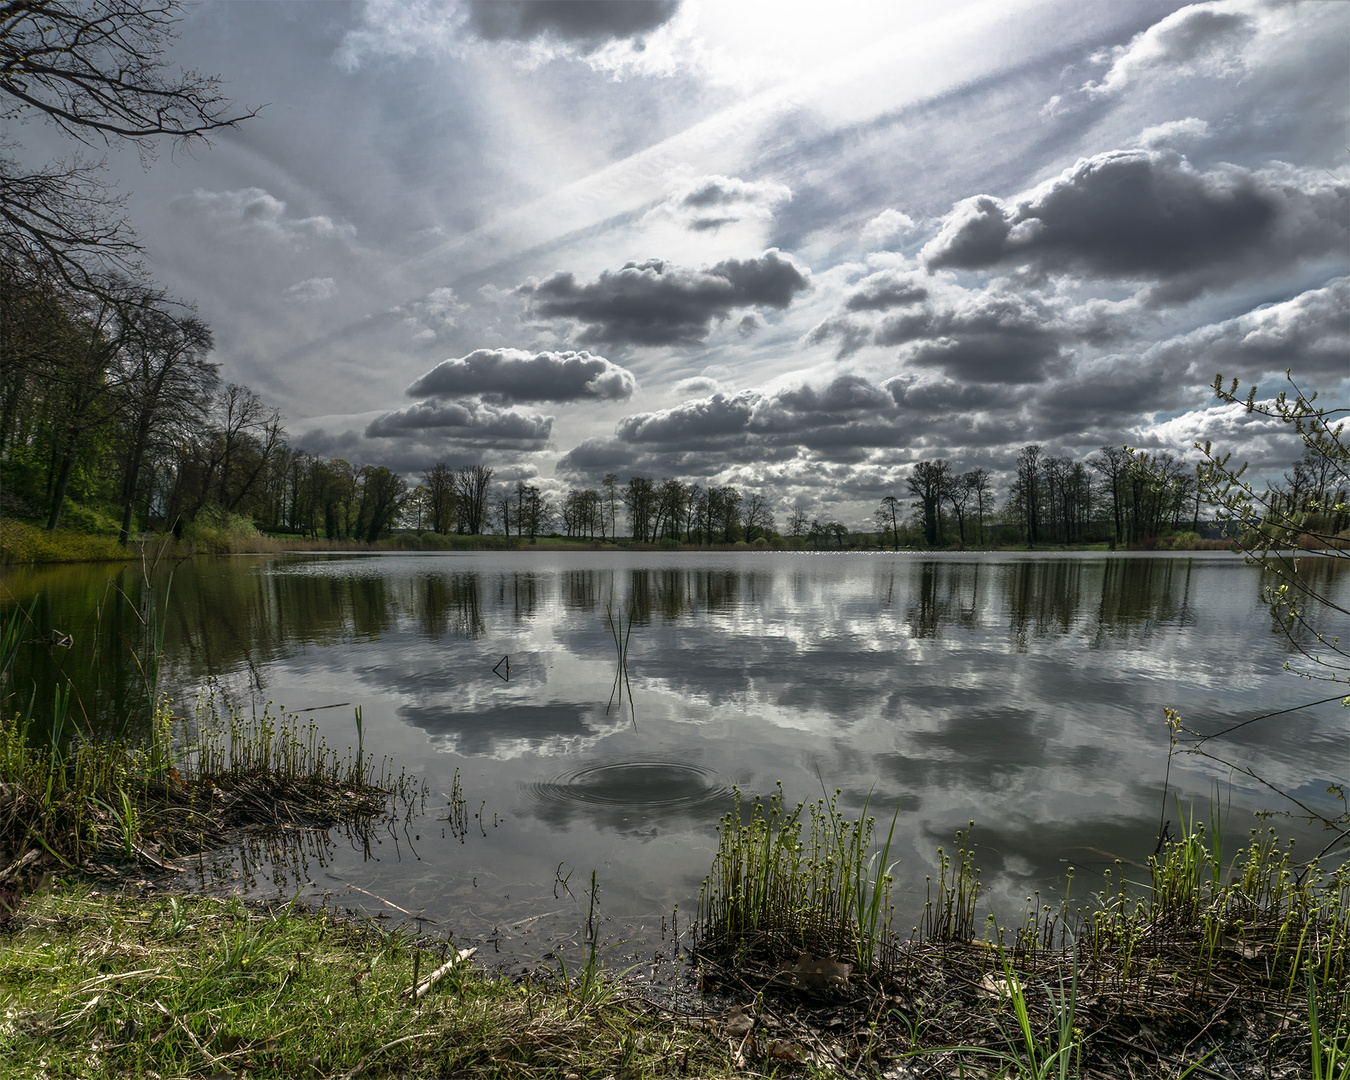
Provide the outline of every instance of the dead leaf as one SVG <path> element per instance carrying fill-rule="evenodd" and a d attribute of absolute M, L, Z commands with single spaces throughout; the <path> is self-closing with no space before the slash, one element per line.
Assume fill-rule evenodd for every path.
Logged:
<path fill-rule="evenodd" d="M 750 1033 L 754 1024 L 753 1017 L 747 1015 L 743 1007 L 734 1008 L 724 1022 L 724 1030 L 729 1037 L 738 1039 L 743 1038 Z"/>
<path fill-rule="evenodd" d="M 981 997 L 999 999 L 1009 996 L 1010 990 L 1006 977 L 996 976 L 991 973 L 986 973 L 981 979 L 977 989 L 977 995 Z"/>
<path fill-rule="evenodd" d="M 822 957 L 817 957 L 810 953 L 803 951 L 799 955 L 795 965 L 788 961 L 783 961 L 780 965 L 780 972 L 791 976 L 802 985 L 816 988 L 830 986 L 841 987 L 846 986 L 853 966 Z"/>
<path fill-rule="evenodd" d="M 765 1055 L 774 1059 L 796 1063 L 802 1063 L 806 1060 L 787 1039 L 771 1039 L 765 1045 Z"/>

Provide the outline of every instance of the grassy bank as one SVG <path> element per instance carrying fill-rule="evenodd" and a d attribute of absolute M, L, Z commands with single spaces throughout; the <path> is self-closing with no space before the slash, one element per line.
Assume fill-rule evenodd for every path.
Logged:
<path fill-rule="evenodd" d="M 515 981 L 484 972 L 457 944 L 285 904 L 259 905 L 214 898 L 104 893 L 65 883 L 28 896 L 0 918 L 0 1052 L 9 1076 L 540 1077 L 573 1078 L 765 1075 L 1028 1078 L 1267 1077 L 1345 1080 L 1350 1049 L 1350 983 L 1347 974 L 1350 880 L 1344 867 L 1328 874 L 1264 833 L 1227 861 L 1198 824 L 1156 856 L 1132 884 L 1117 866 L 1104 890 L 1072 910 L 1031 899 L 1018 922 L 982 918 L 972 834 L 963 830 L 951 855 L 939 851 L 929 902 L 917 926 L 902 934 L 893 926 L 885 867 L 888 834 L 869 819 L 848 820 L 828 801 L 787 809 L 780 801 L 727 818 L 700 909 L 695 969 L 706 996 L 677 1008 L 602 968 L 602 950 L 552 961 Z"/>
<path fill-rule="evenodd" d="M 206 898 L 136 898 L 64 888 L 26 900 L 0 933 L 0 1055 L 6 1077 L 242 1076 L 311 1078 L 489 1076 L 731 1076 L 731 1053 L 716 1024 L 695 1025 L 622 995 L 618 986 L 577 987 L 543 973 L 532 983 L 516 983 L 475 971 L 450 943 L 419 942 L 405 934 L 287 906 L 268 908 Z"/>

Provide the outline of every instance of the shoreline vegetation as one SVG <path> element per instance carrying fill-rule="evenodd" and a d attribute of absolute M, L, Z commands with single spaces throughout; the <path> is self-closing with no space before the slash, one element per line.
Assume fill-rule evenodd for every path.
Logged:
<path fill-rule="evenodd" d="M 7 900 L 0 918 L 0 1050 L 10 1076 L 543 1077 L 789 1076 L 984 1077 L 1345 1077 L 1350 1044 L 1350 871 L 1299 860 L 1268 831 L 1253 831 L 1250 844 L 1226 860 L 1214 829 L 1193 820 L 1144 867 L 1117 866 L 1097 895 L 1052 906 L 1036 895 L 1012 923 L 982 914 L 973 827 L 958 834 L 953 852 L 939 851 L 928 903 L 908 934 L 895 924 L 884 864 L 892 835 L 874 836 L 875 819 L 849 820 L 825 797 L 789 810 L 780 795 L 727 814 L 700 905 L 686 991 L 661 991 L 605 964 L 607 950 L 590 930 L 524 977 L 487 970 L 455 941 L 291 901 L 258 902 L 160 892 L 69 873 Z"/>
<path fill-rule="evenodd" d="M 180 539 L 168 534 L 150 535 L 124 547 L 115 536 L 61 529 L 50 530 L 10 518 L 0 518 L 0 565 L 153 561 L 201 554 L 218 555 L 305 553 L 394 553 L 476 551 L 655 551 L 686 552 L 805 551 L 820 552 L 897 550 L 924 553 L 960 551 L 1055 552 L 1080 551 L 1151 551 L 1242 550 L 1237 544 L 1225 539 L 1203 538 L 1189 531 L 1116 547 L 1106 542 L 1065 544 L 1009 544 L 980 547 L 957 545 L 941 548 L 891 546 L 869 533 L 855 534 L 836 543 L 817 545 L 804 540 L 780 537 L 727 544 L 687 544 L 670 540 L 637 542 L 627 538 L 616 541 L 546 535 L 532 540 L 495 534 L 465 535 L 407 531 L 393 534 L 376 541 L 334 540 L 267 533 L 237 524 L 228 529 L 196 528 Z M 1299 547 L 1316 551 L 1324 545 L 1300 538 Z"/>
<path fill-rule="evenodd" d="M 587 931 L 523 978 L 477 967 L 454 940 L 290 904 L 182 895 L 171 885 L 179 861 L 248 831 L 371 820 L 414 804 L 418 782 L 374 765 L 361 740 L 343 757 L 294 717 L 244 717 L 207 692 L 180 728 L 164 706 L 144 742 L 75 736 L 32 745 L 33 725 L 9 719 L 0 730 L 0 1053 L 12 1076 L 484 1076 L 591 1077 L 811 1075 L 922 1077 L 1346 1077 L 1350 1034 L 1350 866 L 1300 858 L 1268 828 L 1229 857 L 1217 825 L 1178 815 L 1182 831 L 1143 865 L 1114 865 L 1097 894 L 1077 899 L 1070 889 L 1056 906 L 1036 894 L 1014 918 L 982 909 L 974 823 L 938 854 L 927 904 L 908 932 L 897 919 L 887 867 L 896 822 L 883 834 L 867 807 L 852 821 L 829 795 L 790 808 L 780 792 L 727 813 L 697 913 L 685 988 L 660 991 L 605 961 L 611 949 L 598 940 L 595 879 Z M 163 893 L 145 892 L 147 867 L 170 884 Z"/>

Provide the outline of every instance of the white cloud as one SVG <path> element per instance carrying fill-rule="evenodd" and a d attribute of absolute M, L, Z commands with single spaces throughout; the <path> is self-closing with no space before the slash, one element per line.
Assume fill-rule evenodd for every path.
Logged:
<path fill-rule="evenodd" d="M 1133 38 L 1129 43 L 1093 58 L 1103 61 L 1110 60 L 1112 65 L 1100 81 L 1084 84 L 1083 89 L 1093 95 L 1107 95 L 1117 93 L 1133 82 L 1158 76 L 1172 77 L 1196 74 L 1220 77 L 1240 71 L 1246 64 L 1240 47 L 1255 33 L 1254 4 L 1221 0 L 1220 2 L 1193 4 L 1175 11 Z"/>
<path fill-rule="evenodd" d="M 862 238 L 865 243 L 884 246 L 911 232 L 915 227 L 915 222 L 909 215 L 891 208 L 888 208 L 869 221 L 862 231 Z"/>
<path fill-rule="evenodd" d="M 355 237 L 356 229 L 348 223 L 338 222 L 325 215 L 296 218 L 287 214 L 287 203 L 259 187 L 250 187 L 228 191 L 208 191 L 197 187 L 192 193 L 172 200 L 171 207 L 177 213 L 200 220 L 218 231 L 246 235 L 260 235 L 279 243 L 287 244 L 306 241 L 334 239 L 345 242 Z"/>
<path fill-rule="evenodd" d="M 1145 128 L 1137 137 L 1138 145 L 1152 149 L 1165 148 L 1179 149 L 1207 138 L 1209 134 L 1209 124 L 1205 121 L 1192 116 L 1181 120 L 1171 121 Z"/>

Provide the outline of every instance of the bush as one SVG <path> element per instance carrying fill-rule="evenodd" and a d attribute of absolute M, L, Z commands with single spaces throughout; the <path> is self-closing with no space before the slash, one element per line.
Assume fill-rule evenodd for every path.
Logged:
<path fill-rule="evenodd" d="M 89 534 L 118 534 L 120 530 L 120 522 L 107 513 L 91 506 L 67 502 L 62 511 L 61 526 L 68 531 Z"/>
<path fill-rule="evenodd" d="M 0 561 L 7 564 L 22 563 L 39 563 L 117 561 L 129 560 L 133 555 L 120 545 L 114 537 L 96 536 L 64 530 L 49 531 L 11 519 L 0 519 Z"/>
<path fill-rule="evenodd" d="M 262 552 L 274 552 L 282 550 L 280 543 L 260 533 L 251 520 L 238 515 L 209 510 L 203 512 L 193 521 L 184 527 L 182 539 L 190 547 L 201 553 L 220 554 L 232 554 Z"/>

